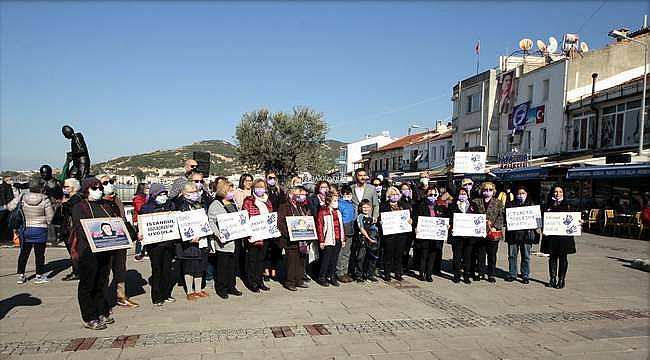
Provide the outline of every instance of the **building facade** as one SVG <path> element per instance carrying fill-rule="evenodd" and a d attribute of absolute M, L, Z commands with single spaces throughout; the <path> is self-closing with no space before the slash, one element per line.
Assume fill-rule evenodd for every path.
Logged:
<path fill-rule="evenodd" d="M 366 155 L 375 150 L 394 141 L 396 139 L 390 137 L 389 132 L 385 131 L 379 136 L 373 136 L 367 135 L 365 139 L 348 144 L 340 147 L 337 162 L 340 177 L 344 179 L 347 178 L 349 182 L 353 179 L 349 176 L 356 168 L 363 166 L 361 161 L 364 155 Z"/>

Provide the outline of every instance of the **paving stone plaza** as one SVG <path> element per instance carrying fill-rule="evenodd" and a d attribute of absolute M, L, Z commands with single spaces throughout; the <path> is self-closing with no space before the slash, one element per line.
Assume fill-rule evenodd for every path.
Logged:
<path fill-rule="evenodd" d="M 532 256 L 531 284 L 507 283 L 501 277 L 495 285 L 485 281 L 454 285 L 450 278 L 436 277 L 431 284 L 407 276 L 404 282 L 352 283 L 336 288 L 323 288 L 311 281 L 310 288 L 291 293 L 277 283 L 270 281 L 271 292 L 251 293 L 237 279 L 244 296 L 224 300 L 216 296 L 209 282 L 210 298 L 190 302 L 185 300 L 182 288 L 174 289 L 175 303 L 154 307 L 151 303 L 147 281 L 151 271 L 148 262 L 135 262 L 129 256 L 127 293 L 142 306 L 136 309 L 114 308 L 116 323 L 101 331 L 91 331 L 83 328 L 76 298 L 76 282 L 64 282 L 60 280 L 67 272 L 67 254 L 64 248 L 47 248 L 46 265 L 51 272 L 49 284 L 16 284 L 15 268 L 18 251 L 12 248 L 0 248 L 0 359 L 358 359 L 648 359 L 650 327 L 650 274 L 630 267 L 629 262 L 636 258 L 648 258 L 650 242 L 585 234 L 576 238 L 578 254 L 570 256 L 566 289 L 547 289 L 547 257 Z M 498 268 L 507 270 L 507 247 L 502 243 L 499 250 Z M 450 270 L 451 247 L 445 245 L 443 270 Z M 33 254 L 28 265 L 28 276 L 34 276 Z"/>

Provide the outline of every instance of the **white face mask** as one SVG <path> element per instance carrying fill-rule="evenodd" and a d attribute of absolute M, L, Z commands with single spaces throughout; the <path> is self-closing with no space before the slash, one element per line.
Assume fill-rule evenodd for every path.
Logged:
<path fill-rule="evenodd" d="M 337 209 L 338 207 L 338 201 L 333 201 L 330 205 L 333 209 Z"/>
<path fill-rule="evenodd" d="M 353 196 L 351 195 L 347 195 L 343 196 L 343 200 L 344 199 L 348 201 L 352 201 Z"/>
<path fill-rule="evenodd" d="M 89 191 L 88 200 L 93 201 L 97 201 L 101 199 L 103 195 L 103 191 L 99 189 L 93 190 L 94 189 L 89 189 Z"/>
<path fill-rule="evenodd" d="M 105 195 L 110 195 L 114 193 L 114 185 L 109 183 L 110 184 L 104 185 L 104 191 L 103 191 Z"/>

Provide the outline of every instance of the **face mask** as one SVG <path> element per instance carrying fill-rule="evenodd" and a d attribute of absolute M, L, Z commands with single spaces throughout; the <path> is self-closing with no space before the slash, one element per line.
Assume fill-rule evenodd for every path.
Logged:
<path fill-rule="evenodd" d="M 145 195 L 148 196 L 150 191 L 149 189 L 145 189 L 144 192 Z"/>
<path fill-rule="evenodd" d="M 472 190 L 472 185 L 466 184 L 468 185 L 464 185 L 463 188 L 469 192 Z"/>
<path fill-rule="evenodd" d="M 328 194 L 329 190 L 328 188 L 320 188 L 319 191 L 320 194 L 324 196 L 326 196 Z"/>
<path fill-rule="evenodd" d="M 420 181 L 423 185 L 428 185 L 429 181 L 429 179 L 427 178 L 421 178 Z"/>
<path fill-rule="evenodd" d="M 204 186 L 204 184 L 199 182 L 200 183 L 195 183 L 197 190 L 198 191 L 199 191 L 203 190 Z"/>
<path fill-rule="evenodd" d="M 459 195 L 458 198 L 459 201 L 463 202 L 467 201 L 468 198 L 467 195 Z"/>
<path fill-rule="evenodd" d="M 406 197 L 410 198 L 412 195 L 412 191 L 410 190 L 402 190 L 402 194 Z"/>
<path fill-rule="evenodd" d="M 161 205 L 166 203 L 168 199 L 168 196 L 166 195 L 160 195 L 156 197 L 155 201 L 159 204 Z"/>
<path fill-rule="evenodd" d="M 518 194 L 517 196 L 517 200 L 520 202 L 524 202 L 525 201 L 527 196 L 522 194 Z"/>
<path fill-rule="evenodd" d="M 382 186 L 380 185 L 376 186 L 375 187 L 375 191 L 378 193 L 382 191 Z"/>
<path fill-rule="evenodd" d="M 63 193 L 65 196 L 69 196 L 70 195 L 70 191 L 67 190 L 63 190 Z"/>
<path fill-rule="evenodd" d="M 255 188 L 254 191 L 255 195 L 259 197 L 261 197 L 266 193 L 266 189 L 264 188 Z"/>
<path fill-rule="evenodd" d="M 563 200 L 563 197 L 559 197 L 555 198 L 557 197 L 552 197 L 553 202 L 554 201 L 557 201 L 558 202 Z"/>
<path fill-rule="evenodd" d="M 295 195 L 294 198 L 297 203 L 304 203 L 306 200 L 306 195 Z"/>
<path fill-rule="evenodd" d="M 491 197 L 493 196 L 493 192 L 491 191 L 484 191 L 483 194 L 483 196 L 487 198 L 487 197 Z"/>
<path fill-rule="evenodd" d="M 400 195 L 391 195 L 390 198 L 390 202 L 396 203 L 400 199 Z"/>
<path fill-rule="evenodd" d="M 92 190 L 94 189 L 89 189 L 89 191 L 88 200 L 93 201 L 97 201 L 101 199 L 103 195 L 103 191 L 100 189 Z"/>
<path fill-rule="evenodd" d="M 431 204 L 432 204 L 436 201 L 438 196 L 434 194 L 427 196 L 427 201 Z"/>
<path fill-rule="evenodd" d="M 334 201 L 330 204 L 331 208 L 336 209 L 338 208 L 338 201 Z"/>
<path fill-rule="evenodd" d="M 351 195 L 345 195 L 344 197 L 343 195 L 343 199 L 348 201 L 352 201 L 353 196 Z"/>
<path fill-rule="evenodd" d="M 103 191 L 104 195 L 110 195 L 114 194 L 114 185 L 109 183 L 106 185 L 104 185 L 104 189 Z"/>
<path fill-rule="evenodd" d="M 225 195 L 225 199 L 230 201 L 231 200 L 235 197 L 234 196 L 235 192 L 234 191 L 230 191 Z"/>
<path fill-rule="evenodd" d="M 184 196 L 186 199 L 193 203 L 198 202 L 200 199 L 200 195 L 198 192 L 195 192 L 184 195 Z"/>
<path fill-rule="evenodd" d="M 269 186 L 275 186 L 276 184 L 276 179 L 268 179 L 267 182 Z"/>

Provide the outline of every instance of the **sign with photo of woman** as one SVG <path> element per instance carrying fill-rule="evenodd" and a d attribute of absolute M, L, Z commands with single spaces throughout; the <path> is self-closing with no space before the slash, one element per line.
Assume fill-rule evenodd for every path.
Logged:
<path fill-rule="evenodd" d="M 131 248 L 132 244 L 132 240 L 122 218 L 116 217 L 107 217 L 105 218 L 97 218 L 81 219 L 81 223 L 85 234 L 91 247 L 92 252 L 99 252 Z"/>
<path fill-rule="evenodd" d="M 290 241 L 300 241 L 317 240 L 316 228 L 314 218 L 311 216 L 287 216 L 286 218 Z"/>

